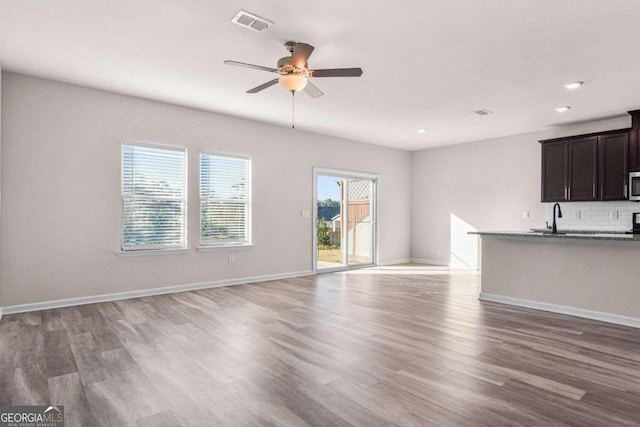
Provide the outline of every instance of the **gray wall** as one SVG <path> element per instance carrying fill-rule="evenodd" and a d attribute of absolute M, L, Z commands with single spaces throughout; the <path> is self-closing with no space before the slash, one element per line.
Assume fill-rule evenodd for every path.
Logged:
<path fill-rule="evenodd" d="M 285 273 L 307 272 L 312 269 L 312 219 L 300 217 L 300 210 L 312 210 L 312 170 L 314 166 L 379 173 L 378 261 L 382 263 L 410 258 L 410 177 L 411 153 L 219 115 L 12 73 L 4 73 L 2 84 L 3 115 L 2 176 L 3 203 L 1 221 L 0 306 L 4 306 L 161 287 Z M 198 245 L 198 152 L 214 151 L 251 155 L 253 164 L 253 247 L 234 251 L 235 265 L 227 264 L 228 251 L 140 257 L 117 257 L 120 241 L 120 145 L 123 138 L 187 147 L 189 154 L 188 201 L 188 235 L 190 248 Z"/>
<path fill-rule="evenodd" d="M 638 284 L 637 261 L 640 257 L 640 247 L 637 243 L 559 239 L 517 239 L 483 238 L 482 281 L 482 299 L 501 301 L 500 296 L 516 300 L 509 303 L 581 315 L 592 318 L 603 316 L 623 316 L 629 319 L 602 319 L 607 321 L 640 326 L 640 288 Z M 571 309 L 586 310 L 596 313 L 575 313 Z M 545 307 L 544 303 L 563 307 Z"/>
<path fill-rule="evenodd" d="M 629 127 L 631 117 L 620 118 L 554 128 L 549 130 L 526 134 L 498 138 L 414 152 L 412 160 L 412 255 L 414 259 L 427 260 L 473 268 L 479 267 L 479 259 L 474 259 L 474 249 L 477 245 L 478 237 L 466 235 L 466 229 L 491 230 L 524 230 L 534 227 L 544 227 L 546 218 L 545 205 L 540 202 L 540 186 L 541 150 L 538 140 Z M 522 211 L 529 211 L 530 217 L 524 220 Z"/>
<path fill-rule="evenodd" d="M 300 210 L 312 210 L 312 170 L 314 166 L 379 173 L 378 263 L 386 263 L 413 258 L 476 268 L 480 264 L 477 238 L 466 235 L 467 230 L 525 229 L 545 225 L 545 206 L 539 202 L 540 180 L 540 139 L 626 127 L 631 123 L 627 117 L 556 128 L 546 131 L 432 149 L 411 153 L 186 108 L 5 72 L 2 76 L 1 164 L 0 255 L 0 306 L 4 306 L 169 286 L 310 271 L 312 267 L 312 219 L 300 217 Z M 116 255 L 120 242 L 120 146 L 122 138 L 188 147 L 189 153 L 189 247 L 198 245 L 198 152 L 215 151 L 252 155 L 253 161 L 253 247 L 234 251 L 236 264 L 227 264 L 228 251 L 122 258 Z M 522 211 L 530 211 L 529 219 L 522 219 Z"/>

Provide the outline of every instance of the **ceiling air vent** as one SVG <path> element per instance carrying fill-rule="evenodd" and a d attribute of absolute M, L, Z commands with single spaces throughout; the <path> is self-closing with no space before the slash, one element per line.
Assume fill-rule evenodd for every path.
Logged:
<path fill-rule="evenodd" d="M 231 21 L 232 22 L 240 26 L 259 32 L 261 32 L 267 29 L 274 24 L 273 22 L 246 11 L 242 10 L 236 14 Z"/>
<path fill-rule="evenodd" d="M 492 114 L 492 112 L 486 109 L 482 109 L 478 110 L 473 112 L 473 113 L 479 116 L 486 116 Z"/>

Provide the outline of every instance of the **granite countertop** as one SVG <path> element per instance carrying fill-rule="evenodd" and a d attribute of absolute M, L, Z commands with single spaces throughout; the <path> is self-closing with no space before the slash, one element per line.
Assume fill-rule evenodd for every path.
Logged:
<path fill-rule="evenodd" d="M 532 231 L 485 231 L 469 232 L 469 234 L 475 234 L 483 237 L 508 238 L 547 239 L 572 239 L 598 241 L 619 241 L 640 243 L 640 235 L 627 234 L 623 232 L 607 231 L 582 231 L 560 230 L 558 234 L 553 234 L 549 232 L 544 232 L 540 229 L 535 229 Z"/>

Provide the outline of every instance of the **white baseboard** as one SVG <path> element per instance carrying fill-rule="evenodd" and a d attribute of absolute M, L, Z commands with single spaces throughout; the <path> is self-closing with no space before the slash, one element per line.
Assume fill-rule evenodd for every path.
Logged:
<path fill-rule="evenodd" d="M 629 317 L 620 315 L 583 309 L 560 305 L 505 296 L 481 292 L 479 296 L 480 300 L 499 303 L 516 306 L 563 314 L 621 325 L 640 328 L 640 318 Z"/>
<path fill-rule="evenodd" d="M 2 314 L 9 314 L 35 311 L 88 304 L 149 296 L 220 287 L 252 283 L 313 275 L 313 271 L 302 271 L 296 272 L 232 279 L 217 281 L 164 287 L 91 296 L 49 301 L 34 303 L 0 307 L 0 319 Z"/>
<path fill-rule="evenodd" d="M 411 262 L 415 263 L 432 265 L 449 267 L 450 263 L 442 261 L 432 260 L 429 259 L 411 258 Z"/>
<path fill-rule="evenodd" d="M 400 259 L 383 261 L 376 264 L 378 266 L 388 266 L 392 265 L 408 263 L 412 262 L 412 258 L 402 258 Z"/>

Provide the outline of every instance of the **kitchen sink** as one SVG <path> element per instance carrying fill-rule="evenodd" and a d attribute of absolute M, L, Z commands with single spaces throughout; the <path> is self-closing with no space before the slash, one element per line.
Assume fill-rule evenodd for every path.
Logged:
<path fill-rule="evenodd" d="M 567 232 L 559 231 L 556 233 L 551 233 L 553 232 L 549 229 L 533 229 L 529 232 L 532 234 L 560 234 L 565 235 L 563 234 L 568 234 Z"/>

